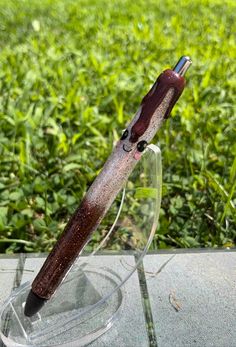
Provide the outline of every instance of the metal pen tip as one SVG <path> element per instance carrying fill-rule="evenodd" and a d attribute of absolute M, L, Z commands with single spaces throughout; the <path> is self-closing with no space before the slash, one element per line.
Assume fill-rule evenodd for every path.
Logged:
<path fill-rule="evenodd" d="M 192 63 L 191 59 L 187 56 L 182 56 L 177 63 L 173 69 L 173 71 L 174 71 L 180 75 L 180 76 L 184 76 L 185 72 L 186 72 Z"/>

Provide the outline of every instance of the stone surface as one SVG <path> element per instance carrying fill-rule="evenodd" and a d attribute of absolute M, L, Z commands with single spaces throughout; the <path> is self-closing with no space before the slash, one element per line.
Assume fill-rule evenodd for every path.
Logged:
<path fill-rule="evenodd" d="M 16 257 L 12 258 L 3 256 L 0 256 L 0 308 L 2 308 L 2 305 L 6 299 L 7 299 L 11 292 L 13 287 L 15 286 L 16 272 L 18 264 L 18 258 Z M 4 347 L 4 345 L 0 337 L 0 347 Z"/>
<path fill-rule="evenodd" d="M 231 347 L 236 346 L 236 252 L 210 252 L 208 253 L 177 254 L 173 256 L 172 254 L 149 255 L 145 257 L 144 262 L 147 284 L 157 339 L 157 343 L 158 347 L 168 347 L 172 346 L 179 347 L 191 346 L 198 347 Z M 163 268 L 162 266 L 169 260 L 169 261 Z"/>
<path fill-rule="evenodd" d="M 12 259 L 10 258 L 0 258 L 0 307 L 10 294 L 13 287 L 14 281 L 16 275 L 16 271 L 18 262 L 17 258 Z"/>
<path fill-rule="evenodd" d="M 171 253 L 167 253 L 147 255 L 144 260 L 145 274 L 157 342 L 157 347 L 214 347 L 236 347 L 236 325 L 235 321 L 236 303 L 236 252 L 230 251 L 182 253 L 178 250 Z M 136 346 L 143 347 L 149 346 L 143 309 L 141 299 L 140 288 L 137 273 L 134 273 L 125 285 L 124 289 L 125 293 L 124 307 L 120 317 L 114 324 L 112 328 L 98 339 L 90 344 L 91 347 L 105 347 L 109 346 L 130 347 Z M 19 281 L 23 282 L 32 280 L 42 265 L 45 258 L 30 255 L 26 259 L 22 279 L 19 267 L 20 262 L 17 257 L 13 258 L 0 256 L 0 305 L 9 295 L 13 286 L 17 286 Z M 135 264 L 133 256 L 108 256 L 104 255 L 86 258 L 82 257 L 79 263 L 89 261 L 91 266 L 98 265 L 104 268 L 109 267 L 123 279 Z M 152 326 L 151 321 L 148 326 Z M 72 343 L 71 347 L 76 345 Z"/>

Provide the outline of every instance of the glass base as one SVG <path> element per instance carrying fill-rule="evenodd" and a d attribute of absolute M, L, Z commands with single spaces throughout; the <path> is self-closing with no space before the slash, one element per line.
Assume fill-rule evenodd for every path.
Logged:
<path fill-rule="evenodd" d="M 113 204 L 105 218 L 86 247 L 88 257 L 81 255 L 53 296 L 34 317 L 29 318 L 24 315 L 24 305 L 31 286 L 29 282 L 25 283 L 13 292 L 0 310 L 0 336 L 7 347 L 32 347 L 36 346 L 45 347 L 56 346 L 73 347 L 86 346 L 108 330 L 119 316 L 124 301 L 123 290 L 124 284 L 133 273 L 146 253 L 156 231 L 160 208 L 161 196 L 161 153 L 158 147 L 149 145 L 128 181 L 124 191 Z M 117 251 L 130 251 L 136 255 L 136 263 L 132 255 L 132 264 L 127 264 L 121 269 L 121 262 L 113 255 L 99 257 L 98 252 L 103 251 L 110 253 Z"/>
<path fill-rule="evenodd" d="M 116 289 L 121 280 L 118 275 L 107 268 L 95 268 L 88 266 L 85 271 L 78 267 L 74 267 L 58 290 L 56 295 L 41 309 L 39 313 L 32 317 L 26 317 L 23 312 L 26 298 L 31 287 L 29 282 L 25 283 L 16 290 L 11 296 L 2 312 L 2 320 L 9 320 L 8 333 L 1 334 L 3 342 L 8 346 L 38 346 L 42 347 L 57 346 L 83 346 L 91 342 L 107 331 L 113 324 L 115 320 L 119 315 L 122 304 L 123 297 L 121 288 Z M 109 292 L 114 292 L 112 296 L 107 297 Z"/>

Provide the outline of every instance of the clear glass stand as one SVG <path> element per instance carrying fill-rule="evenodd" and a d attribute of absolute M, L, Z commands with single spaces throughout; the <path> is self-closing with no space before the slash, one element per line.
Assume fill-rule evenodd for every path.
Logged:
<path fill-rule="evenodd" d="M 160 210 L 162 177 L 161 166 L 161 151 L 156 145 L 149 145 L 135 168 L 124 189 L 114 202 L 105 218 L 59 288 L 51 300 L 47 302 L 38 314 L 30 318 L 26 317 L 23 312 L 26 298 L 31 286 L 29 282 L 23 284 L 13 292 L 3 306 L 0 312 L 0 329 L 1 337 L 6 346 L 32 347 L 37 346 L 43 347 L 56 346 L 83 346 L 90 343 L 108 330 L 119 316 L 124 308 L 125 297 L 124 292 L 124 284 L 133 273 L 144 256 L 152 240 L 156 230 Z"/>

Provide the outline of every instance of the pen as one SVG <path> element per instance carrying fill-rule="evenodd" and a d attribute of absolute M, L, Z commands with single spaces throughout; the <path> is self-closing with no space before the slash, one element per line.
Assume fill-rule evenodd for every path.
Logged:
<path fill-rule="evenodd" d="M 182 93 L 185 86 L 185 80 L 183 76 L 192 63 L 189 57 L 183 55 L 173 69 L 169 69 L 162 72 L 148 93 L 142 100 L 140 107 L 132 120 L 123 133 L 120 139 L 110 155 L 101 171 L 88 190 L 80 205 L 71 217 L 59 239 L 45 261 L 42 267 L 33 282 L 27 298 L 24 311 L 25 315 L 30 317 L 38 312 L 41 308 L 52 296 L 85 246 L 105 215 L 117 195 L 124 185 L 130 174 L 141 157 L 143 152 L 162 124 L 168 117 L 174 105 Z"/>

